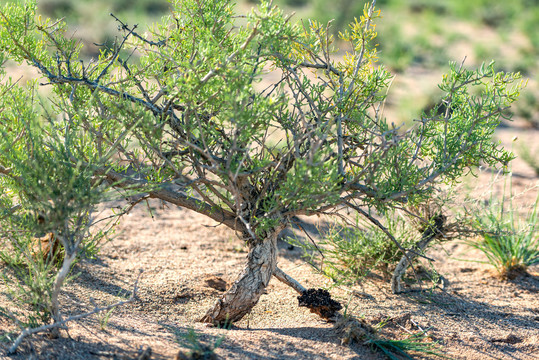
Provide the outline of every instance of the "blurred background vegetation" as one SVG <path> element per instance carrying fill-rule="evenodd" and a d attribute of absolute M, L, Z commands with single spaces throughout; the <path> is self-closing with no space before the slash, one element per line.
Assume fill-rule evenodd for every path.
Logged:
<path fill-rule="evenodd" d="M 381 63 L 390 68 L 397 76 L 387 106 L 387 115 L 393 122 L 399 123 L 419 117 L 421 112 L 435 105 L 439 96 L 436 85 L 440 80 L 441 74 L 445 73 L 451 60 L 461 62 L 465 57 L 467 66 L 476 66 L 484 62 L 496 61 L 498 70 L 519 71 L 530 80 L 528 88 L 515 108 L 516 114 L 527 121 L 530 126 L 539 128 L 539 104 L 537 100 L 539 73 L 539 0 L 492 1 L 488 0 L 377 0 L 377 7 L 382 9 L 383 18 L 377 25 Z M 152 23 L 169 12 L 168 0 L 38 0 L 40 12 L 44 15 L 57 18 L 64 17 L 77 38 L 81 39 L 85 45 L 85 56 L 90 57 L 99 55 L 99 48 L 94 43 L 112 45 L 116 36 L 118 23 L 108 15 L 112 12 L 128 25 L 139 24 L 142 33 Z M 313 18 L 325 23 L 333 19 L 331 25 L 335 35 L 362 13 L 365 2 L 360 0 L 275 0 L 274 3 L 296 13 L 295 20 Z M 247 11 L 256 4 L 257 0 L 239 0 L 238 12 Z M 391 108 L 399 110 L 391 114 Z"/>

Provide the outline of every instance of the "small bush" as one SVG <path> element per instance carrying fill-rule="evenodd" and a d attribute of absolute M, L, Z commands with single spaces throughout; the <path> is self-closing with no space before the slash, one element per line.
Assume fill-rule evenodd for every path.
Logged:
<path fill-rule="evenodd" d="M 539 176 L 539 155 L 533 155 L 527 147 L 523 146 L 519 149 L 519 150 L 521 157 L 535 172 L 535 174 Z"/>
<path fill-rule="evenodd" d="M 412 359 L 410 352 L 439 357 L 445 357 L 440 351 L 439 344 L 436 342 L 423 341 L 428 338 L 425 330 L 414 334 L 410 334 L 407 338 L 399 340 L 388 339 L 385 335 L 381 334 L 381 330 L 388 324 L 387 320 L 382 321 L 374 326 L 369 325 L 364 319 L 346 314 L 337 320 L 334 326 L 337 331 L 342 335 L 342 343 L 347 344 L 353 342 L 358 342 L 366 345 L 370 345 L 372 349 L 382 352 L 389 359 L 396 360 L 403 359 Z"/>
<path fill-rule="evenodd" d="M 312 242 L 304 242 L 288 238 L 289 242 L 305 250 L 305 255 L 313 266 L 323 274 L 337 283 L 353 283 L 358 282 L 373 271 L 379 272 L 385 277 L 389 276 L 403 255 L 395 243 L 388 240 L 387 234 L 377 226 L 369 223 L 361 223 L 357 219 L 355 226 L 350 226 L 340 223 L 335 223 L 328 233 L 324 234 L 324 238 L 316 244 Z M 403 248 L 410 248 L 419 238 L 417 231 L 407 224 L 403 218 L 398 217 L 393 213 L 385 215 L 385 226 L 399 241 Z"/>
<path fill-rule="evenodd" d="M 479 250 L 485 254 L 489 263 L 495 267 L 502 279 L 512 279 L 526 271 L 529 266 L 539 263 L 539 193 L 534 204 L 524 220 L 519 218 L 517 209 L 513 208 L 513 198 L 506 199 L 505 191 L 499 199 L 491 197 L 488 207 L 478 213 L 474 213 L 474 227 L 480 234 L 479 238 L 467 240 L 467 244 Z"/>
<path fill-rule="evenodd" d="M 379 338 L 372 338 L 365 343 L 370 345 L 374 348 L 381 351 L 391 360 L 398 360 L 403 358 L 410 359 L 414 359 L 407 353 L 412 352 L 431 355 L 444 358 L 445 357 L 437 348 L 437 343 L 427 342 L 421 341 L 428 337 L 424 332 L 421 332 L 416 334 L 411 335 L 407 338 L 402 340 L 398 340 Z"/>

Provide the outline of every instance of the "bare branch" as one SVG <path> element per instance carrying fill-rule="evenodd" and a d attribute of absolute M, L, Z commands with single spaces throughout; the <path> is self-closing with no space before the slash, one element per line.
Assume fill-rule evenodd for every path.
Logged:
<path fill-rule="evenodd" d="M 94 170 L 96 175 L 103 176 L 117 187 L 128 189 L 139 189 L 148 194 L 150 198 L 157 198 L 171 203 L 176 205 L 190 209 L 207 216 L 220 223 L 224 224 L 230 228 L 237 231 L 246 231 L 244 227 L 238 224 L 235 214 L 221 208 L 216 208 L 206 203 L 176 191 L 171 190 L 162 185 L 156 189 L 147 190 L 148 184 L 145 180 L 137 180 L 131 177 L 126 176 L 115 171 L 110 168 L 98 168 Z"/>

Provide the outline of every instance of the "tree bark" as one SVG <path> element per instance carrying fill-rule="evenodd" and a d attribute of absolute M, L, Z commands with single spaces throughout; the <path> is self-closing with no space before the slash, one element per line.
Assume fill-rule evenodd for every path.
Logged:
<path fill-rule="evenodd" d="M 250 243 L 246 266 L 233 284 L 200 321 L 217 325 L 224 325 L 236 322 L 240 320 L 249 313 L 259 300 L 274 273 L 276 266 L 277 244 L 277 239 L 278 235 L 285 226 L 281 226 L 272 229 L 264 239 L 256 239 Z"/>

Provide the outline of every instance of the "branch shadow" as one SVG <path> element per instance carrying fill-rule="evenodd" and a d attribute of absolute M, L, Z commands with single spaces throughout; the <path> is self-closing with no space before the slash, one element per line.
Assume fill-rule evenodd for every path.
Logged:
<path fill-rule="evenodd" d="M 70 360 L 114 359 L 121 360 L 126 360 L 139 359 L 147 348 L 137 347 L 130 345 L 127 349 L 110 343 L 105 339 L 100 339 L 95 341 L 75 339 L 68 337 L 64 337 L 52 339 L 45 333 L 32 336 L 31 341 L 26 340 L 20 345 L 15 354 L 7 355 L 7 349 L 11 344 L 4 342 L 0 343 L 0 358 L 14 360 L 41 359 Z M 166 358 L 156 353 L 151 359 L 156 360 L 163 360 Z M 2 331 L 0 331 L 0 336 L 2 335 Z"/>
<path fill-rule="evenodd" d="M 522 333 L 523 329 L 534 331 L 539 327 L 539 317 L 531 317 L 513 313 L 507 306 L 496 305 L 461 294 L 451 293 L 448 289 L 439 291 L 422 291 L 405 293 L 400 295 L 407 303 L 419 304 L 417 310 L 410 312 L 420 316 L 426 313 L 433 313 L 433 306 L 442 312 L 437 315 L 437 321 L 451 321 L 465 323 L 468 330 L 473 333 L 473 337 L 480 339 L 510 359 L 520 359 L 527 355 L 529 351 Z M 461 338 L 457 337 L 452 339 L 462 347 L 466 347 L 485 356 L 493 359 L 497 357 Z M 500 328 L 506 329 L 509 334 L 500 338 L 490 337 L 483 324 L 495 324 Z M 522 307 L 518 310 L 534 313 L 538 309 L 531 307 Z M 538 290 L 539 279 L 533 276 L 530 283 Z M 521 281 L 515 282 L 520 287 L 530 290 L 530 285 Z"/>
<path fill-rule="evenodd" d="M 299 247 L 290 244 L 287 240 L 289 238 L 301 243 L 310 243 L 317 242 L 328 234 L 332 229 L 333 225 L 326 221 L 320 221 L 316 223 L 309 221 L 305 218 L 293 217 L 291 220 L 291 224 L 280 233 L 278 239 L 278 243 L 279 255 L 289 260 L 295 260 L 307 257 L 305 251 Z"/>
<path fill-rule="evenodd" d="M 238 358 L 280 360 L 312 359 L 320 358 L 320 351 L 315 347 L 303 346 L 299 349 L 297 345 L 307 341 L 316 342 L 318 347 L 332 347 L 345 349 L 346 347 L 340 344 L 340 339 L 331 329 L 310 327 L 261 328 L 241 328 L 233 326 L 227 331 L 232 332 L 247 332 L 251 335 L 241 336 L 241 340 L 234 340 L 235 336 L 225 334 L 220 336 L 224 339 L 215 353 L 225 358 Z M 356 359 L 377 360 L 386 358 L 376 352 L 372 352 L 369 347 L 353 344 L 347 347 L 357 355 Z M 180 345 L 185 342 L 185 336 L 191 329 L 182 326 L 160 324 L 177 337 L 177 341 Z M 206 334 L 197 331 L 197 336 L 201 343 L 206 344 L 215 343 L 219 336 Z M 274 336 L 252 336 L 252 334 L 263 332 L 274 334 Z"/>
<path fill-rule="evenodd" d="M 72 274 L 77 274 L 76 284 L 84 288 L 115 296 L 115 297 L 124 296 L 131 294 L 135 280 L 135 277 L 132 283 L 125 282 L 120 285 L 114 284 L 112 280 L 103 278 L 104 273 L 100 273 L 101 277 L 94 276 L 93 272 L 86 268 L 86 264 L 82 265 L 76 264 L 72 271 Z M 115 278 L 115 281 L 122 281 L 122 278 Z M 92 263 L 99 263 L 100 262 L 92 259 Z M 68 291 L 65 287 L 63 291 L 68 292 Z M 73 297 L 77 296 L 70 292 Z"/>

